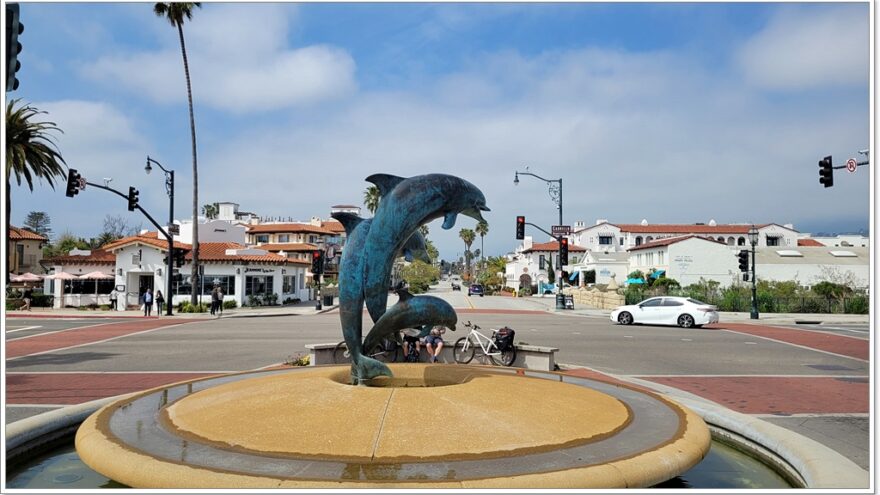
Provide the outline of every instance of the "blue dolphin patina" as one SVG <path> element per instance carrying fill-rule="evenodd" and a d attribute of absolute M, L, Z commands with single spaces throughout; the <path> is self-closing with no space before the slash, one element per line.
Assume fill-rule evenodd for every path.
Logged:
<path fill-rule="evenodd" d="M 371 349 L 387 337 L 393 337 L 397 331 L 407 328 L 440 325 L 444 326 L 454 331 L 457 321 L 457 316 L 453 308 L 448 302 L 433 296 L 412 296 L 407 290 L 398 290 L 399 302 L 390 307 L 375 324 L 364 340 L 363 349 Z"/>
<path fill-rule="evenodd" d="M 362 331 L 363 319 L 365 242 L 373 220 L 365 219 L 351 213 L 338 212 L 330 215 L 341 223 L 346 231 L 347 239 L 340 263 L 339 276 L 339 306 L 343 337 L 348 347 L 352 363 L 352 376 L 355 383 L 380 376 L 392 376 L 391 371 L 381 362 L 363 355 Z M 410 259 L 428 259 L 426 251 L 426 241 L 420 232 L 415 232 L 404 245 L 402 249 L 404 256 Z"/>
<path fill-rule="evenodd" d="M 386 310 L 391 268 L 397 253 L 405 242 L 420 226 L 440 217 L 444 218 L 442 228 L 447 230 L 453 228 L 458 214 L 463 214 L 483 222 L 481 211 L 489 211 L 483 193 L 475 186 L 466 180 L 446 174 L 429 174 L 407 178 L 384 174 L 374 174 L 365 179 L 378 187 L 381 198 L 365 242 L 369 249 L 365 252 L 364 275 L 364 292 L 367 308 L 372 319 L 375 323 Z"/>

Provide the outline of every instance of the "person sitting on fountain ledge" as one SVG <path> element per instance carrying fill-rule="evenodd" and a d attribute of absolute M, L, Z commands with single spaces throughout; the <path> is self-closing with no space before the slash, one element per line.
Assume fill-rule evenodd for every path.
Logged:
<path fill-rule="evenodd" d="M 436 326 L 430 330 L 430 334 L 425 338 L 425 345 L 429 360 L 427 361 L 432 363 L 437 362 L 438 358 L 439 357 L 444 343 L 443 342 L 442 334 L 446 332 L 446 328 L 442 326 Z"/>

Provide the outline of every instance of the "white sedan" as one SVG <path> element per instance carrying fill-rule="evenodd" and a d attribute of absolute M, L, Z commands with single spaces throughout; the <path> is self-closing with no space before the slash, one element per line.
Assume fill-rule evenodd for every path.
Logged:
<path fill-rule="evenodd" d="M 637 323 L 667 325 L 677 325 L 684 328 L 697 327 L 711 323 L 716 323 L 720 320 L 716 307 L 691 298 L 671 297 L 652 297 L 637 304 L 618 307 L 610 315 L 611 320 L 623 325 Z"/>

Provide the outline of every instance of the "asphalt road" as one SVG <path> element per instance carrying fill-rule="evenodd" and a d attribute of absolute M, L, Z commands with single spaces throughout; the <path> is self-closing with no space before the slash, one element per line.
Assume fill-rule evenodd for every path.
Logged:
<path fill-rule="evenodd" d="M 744 413 L 760 416 L 837 449 L 865 468 L 868 464 L 869 361 L 866 325 L 790 325 L 778 328 L 730 323 L 695 329 L 655 326 L 619 326 L 604 318 L 545 311 L 555 305 L 554 298 L 469 297 L 446 286 L 432 293 L 449 301 L 459 311 L 458 331 L 445 334 L 450 342 L 467 333 L 462 323 L 469 320 L 488 330 L 506 325 L 516 329 L 516 342 L 559 348 L 556 362 L 625 379 L 633 378 L 680 388 Z M 93 320 L 7 319 L 6 346 L 7 423 L 52 408 L 210 374 L 256 369 L 276 365 L 307 353 L 306 344 L 338 342 L 341 338 L 338 310 L 322 314 L 240 318 L 152 320 Z"/>

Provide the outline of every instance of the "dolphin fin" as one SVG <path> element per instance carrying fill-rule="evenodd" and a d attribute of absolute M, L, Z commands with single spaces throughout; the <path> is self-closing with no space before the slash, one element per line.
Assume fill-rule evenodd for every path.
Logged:
<path fill-rule="evenodd" d="M 411 250 L 407 248 L 406 247 L 403 251 L 404 259 L 408 262 L 412 262 L 414 258 L 413 254 Z"/>
<path fill-rule="evenodd" d="M 367 181 L 372 183 L 378 187 L 380 194 L 380 198 L 383 197 L 397 186 L 401 182 L 405 180 L 405 178 L 388 174 L 374 174 L 364 179 Z"/>
<path fill-rule="evenodd" d="M 350 235 L 351 233 L 364 219 L 355 214 L 348 212 L 335 212 L 331 214 L 331 217 L 337 220 L 342 224 L 345 229 L 347 235 Z"/>
<path fill-rule="evenodd" d="M 377 360 L 365 356 L 361 356 L 356 363 L 352 363 L 351 372 L 352 383 L 356 385 L 366 385 L 374 378 L 381 376 L 393 377 L 391 370 L 383 363 Z"/>
<path fill-rule="evenodd" d="M 445 230 L 448 230 L 454 227 L 457 217 L 457 212 L 449 212 L 444 215 L 444 221 L 441 227 Z"/>
<path fill-rule="evenodd" d="M 397 292 L 400 302 L 403 302 L 413 298 L 414 296 L 406 289 L 398 289 Z"/>

